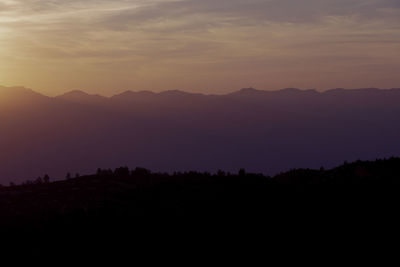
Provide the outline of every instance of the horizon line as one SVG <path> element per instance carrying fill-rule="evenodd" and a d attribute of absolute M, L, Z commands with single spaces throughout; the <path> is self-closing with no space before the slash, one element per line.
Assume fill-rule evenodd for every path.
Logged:
<path fill-rule="evenodd" d="M 190 92 L 178 89 L 166 90 L 157 92 L 149 90 L 134 90 L 128 89 L 112 95 L 108 96 L 103 95 L 98 93 L 89 93 L 84 90 L 74 90 L 66 91 L 63 93 L 52 96 L 44 93 L 39 92 L 36 90 L 22 85 L 10 86 L 6 86 L 0 85 L 0 88 L 15 89 L 22 89 L 29 90 L 35 93 L 46 97 L 53 98 L 57 98 L 62 97 L 66 95 L 74 93 L 78 93 L 83 94 L 89 96 L 96 96 L 104 98 L 110 98 L 122 95 L 128 93 L 147 93 L 151 94 L 158 95 L 174 92 L 179 93 L 183 93 L 189 95 L 217 96 L 224 96 L 246 91 L 262 92 L 267 93 L 273 93 L 285 91 L 315 92 L 322 94 L 331 91 L 337 90 L 350 91 L 373 90 L 385 91 L 396 90 L 400 90 L 400 87 L 384 88 L 373 87 L 357 88 L 344 88 L 340 87 L 328 89 L 320 89 L 312 88 L 306 89 L 294 87 L 290 87 L 270 90 L 253 88 L 254 87 L 247 87 L 236 90 L 230 92 L 218 94 L 194 92 Z"/>

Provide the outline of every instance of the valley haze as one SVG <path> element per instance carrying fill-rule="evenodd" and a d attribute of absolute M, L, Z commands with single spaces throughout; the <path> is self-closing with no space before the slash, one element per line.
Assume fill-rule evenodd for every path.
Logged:
<path fill-rule="evenodd" d="M 23 87 L 0 87 L 0 183 L 19 182 L 49 174 L 52 179 L 64 179 L 68 171 L 71 175 L 92 173 L 99 168 L 113 168 L 125 165 L 132 167 L 140 166 L 156 171 L 169 172 L 193 170 L 215 172 L 219 169 L 236 173 L 240 167 L 252 172 L 272 175 L 294 168 L 330 168 L 341 164 L 345 161 L 366 160 L 400 155 L 400 89 L 334 89 L 322 92 L 292 88 L 275 91 L 265 91 L 247 88 L 224 95 L 209 95 L 189 93 L 181 91 L 168 91 L 157 93 L 146 91 L 135 92 L 129 91 L 110 97 L 89 94 L 79 91 L 74 91 L 55 97 L 48 97 Z"/>

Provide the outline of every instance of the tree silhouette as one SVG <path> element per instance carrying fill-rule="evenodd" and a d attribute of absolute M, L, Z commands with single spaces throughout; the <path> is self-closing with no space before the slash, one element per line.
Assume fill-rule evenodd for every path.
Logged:
<path fill-rule="evenodd" d="M 50 178 L 48 174 L 44 174 L 46 175 L 43 177 L 43 182 L 47 184 L 50 182 Z"/>
<path fill-rule="evenodd" d="M 122 177 L 126 177 L 130 175 L 130 171 L 128 167 L 119 167 L 121 168 L 116 168 L 114 172 L 114 175 L 117 176 Z"/>
<path fill-rule="evenodd" d="M 134 176 L 137 175 L 141 176 L 139 175 L 147 175 L 151 173 L 150 171 L 144 168 L 138 167 L 136 168 L 134 168 L 136 169 L 132 171 L 132 175 Z"/>
<path fill-rule="evenodd" d="M 222 177 L 226 176 L 226 173 L 224 171 L 220 170 L 218 170 L 217 175 L 218 176 Z"/>

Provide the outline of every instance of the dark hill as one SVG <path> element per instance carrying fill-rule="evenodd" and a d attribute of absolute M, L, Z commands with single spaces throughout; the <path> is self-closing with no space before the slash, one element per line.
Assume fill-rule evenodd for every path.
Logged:
<path fill-rule="evenodd" d="M 124 167 L 113 170 L 98 170 L 97 174 L 48 183 L 37 181 L 22 185 L 0 188 L 0 227 L 3 244 L 18 255 L 34 255 L 41 259 L 61 259 L 83 257 L 98 259 L 108 256 L 112 258 L 146 255 L 159 255 L 163 252 L 180 257 L 185 253 L 201 253 L 203 248 L 214 249 L 220 253 L 222 249 L 232 250 L 249 242 L 252 248 L 262 245 L 255 242 L 263 236 L 263 242 L 273 242 L 270 246 L 276 247 L 277 242 L 285 247 L 290 239 L 301 235 L 301 240 L 310 239 L 310 233 L 329 233 L 340 236 L 340 229 L 348 229 L 356 222 L 355 228 L 364 233 L 363 225 L 372 225 L 371 219 L 389 220 L 400 203 L 400 157 L 371 162 L 359 161 L 328 170 L 295 169 L 273 177 L 247 173 L 242 169 L 237 175 L 221 172 L 215 174 L 192 172 L 168 174 L 151 172 L 141 168 L 130 170 Z M 240 247 L 241 254 L 244 249 Z"/>
<path fill-rule="evenodd" d="M 366 203 L 379 197 L 396 199 L 400 197 L 397 191 L 400 187 L 400 158 L 371 161 L 360 161 L 345 164 L 330 170 L 295 169 L 272 177 L 248 173 L 241 169 L 237 175 L 220 171 L 216 174 L 191 172 L 169 174 L 165 173 L 154 173 L 140 167 L 133 170 L 123 167 L 113 170 L 98 170 L 97 174 L 46 183 L 41 180 L 32 181 L 19 185 L 0 187 L 0 206 L 1 224 L 16 227 L 39 225 L 50 222 L 75 221 L 81 223 L 81 220 L 93 220 L 97 221 L 148 218 L 184 217 L 193 216 L 200 218 L 234 216 L 253 216 L 261 218 L 268 216 L 268 212 L 290 207 L 301 208 L 297 205 L 308 203 L 311 208 L 324 204 L 345 204 L 338 196 L 344 197 L 351 205 L 351 199 L 363 197 Z M 314 196 L 319 201 L 313 201 Z"/>

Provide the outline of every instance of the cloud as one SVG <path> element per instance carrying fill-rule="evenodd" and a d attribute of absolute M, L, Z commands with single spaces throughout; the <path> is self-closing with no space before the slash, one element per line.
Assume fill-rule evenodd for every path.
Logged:
<path fill-rule="evenodd" d="M 143 7 L 137 10 L 124 10 L 114 16 L 109 22 L 122 25 L 132 23 L 142 23 L 157 20 L 166 20 L 191 16 L 207 16 L 211 21 L 220 20 L 234 21 L 238 23 L 258 23 L 267 21 L 278 22 L 305 22 L 314 21 L 327 16 L 352 16 L 357 15 L 364 18 L 378 17 L 382 16 L 381 11 L 385 9 L 399 9 L 400 5 L 398 1 L 386 0 L 375 1 L 355 0 L 300 0 L 296 1 L 292 0 L 249 0 L 245 1 L 241 0 L 185 0 L 187 1 L 165 2 L 160 2 L 156 4 Z"/>
<path fill-rule="evenodd" d="M 167 75 L 176 76 L 172 71 L 186 73 L 192 72 L 192 78 L 197 73 L 227 79 L 228 75 L 239 75 L 239 71 L 249 73 L 274 73 L 277 69 L 290 75 L 297 72 L 301 73 L 309 69 L 309 75 L 317 70 L 335 72 L 346 67 L 359 74 L 358 69 L 373 69 L 364 66 L 381 66 L 384 61 L 391 68 L 398 67 L 400 60 L 399 50 L 400 36 L 400 2 L 396 0 L 163 0 L 0 0 L 0 60 L 8 62 L 8 76 L 27 80 L 33 76 L 42 78 L 40 84 L 46 86 L 46 74 L 48 68 L 79 71 L 84 78 L 84 73 L 113 73 L 119 71 L 128 75 L 122 79 L 136 78 L 144 84 L 155 79 L 164 80 Z M 380 75 L 383 71 L 379 68 L 379 73 L 371 73 L 370 77 Z M 135 70 L 134 74 L 128 74 L 129 70 Z M 338 83 L 331 86 L 346 86 Z M 304 62 L 311 63 L 304 68 Z M 219 83 L 216 78 L 210 82 Z"/>

